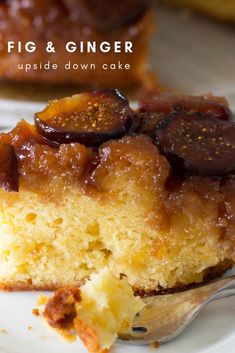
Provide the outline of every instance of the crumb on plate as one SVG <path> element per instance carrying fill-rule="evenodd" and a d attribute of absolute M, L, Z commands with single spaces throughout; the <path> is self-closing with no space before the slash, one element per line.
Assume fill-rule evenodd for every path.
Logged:
<path fill-rule="evenodd" d="M 32 314 L 36 316 L 40 316 L 40 314 L 39 309 L 35 308 L 33 309 L 32 310 Z"/>

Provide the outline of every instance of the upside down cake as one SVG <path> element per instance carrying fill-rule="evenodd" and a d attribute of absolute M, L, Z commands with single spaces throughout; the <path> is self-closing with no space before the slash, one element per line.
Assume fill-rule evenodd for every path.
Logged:
<path fill-rule="evenodd" d="M 220 20 L 226 21 L 230 21 L 234 22 L 235 20 L 235 0 L 163 0 L 163 1 L 174 5 L 181 6 L 195 10 Z"/>
<path fill-rule="evenodd" d="M 151 80 L 148 69 L 148 47 L 149 37 L 153 29 L 153 24 L 149 0 L 130 0 L 122 2 L 118 0 L 111 1 L 107 0 L 46 0 L 42 1 L 34 0 L 5 0 L 0 2 L 0 78 L 12 81 L 63 83 L 65 82 L 79 84 L 87 86 L 115 86 L 120 87 L 136 85 L 147 85 Z M 87 42 L 96 42 L 97 46 L 96 52 L 90 52 L 78 50 L 71 53 L 65 50 L 67 42 L 74 42 L 79 48 L 79 43 L 84 43 L 84 48 Z M 132 42 L 133 52 L 123 50 L 114 52 L 114 43 L 120 41 L 123 46 L 125 42 Z M 35 52 L 28 52 L 23 48 L 27 42 L 34 42 L 37 47 Z M 45 64 L 49 62 L 59 65 L 57 69 L 39 69 L 40 63 Z M 102 52 L 98 48 L 101 42 L 109 42 L 112 49 L 106 52 Z M 52 42 L 55 49 L 55 53 L 46 51 L 47 42 Z M 8 54 L 8 41 L 14 41 L 14 47 Z M 113 69 L 109 65 L 117 65 L 120 60 L 123 69 Z M 20 66 L 30 65 L 32 67 L 26 71 Z M 124 69 L 125 64 L 131 65 L 129 69 Z M 102 69 L 103 64 L 107 65 L 107 69 Z M 22 48 L 18 50 L 19 40 Z M 65 67 L 70 61 L 71 65 Z M 21 70 L 17 67 L 19 63 Z M 95 64 L 95 69 L 91 66 Z M 35 64 L 38 68 L 34 69 Z"/>
<path fill-rule="evenodd" d="M 104 268 L 98 273 L 92 275 L 90 279 L 81 288 L 73 287 L 58 289 L 51 298 L 42 299 L 47 301 L 43 314 L 43 318 L 49 326 L 62 335 L 66 340 L 71 341 L 76 340 L 77 334 L 91 353 L 107 353 L 117 338 L 118 333 L 130 333 L 133 321 L 135 316 L 144 306 L 143 301 L 138 297 L 136 297 L 126 278 L 118 279 L 112 275 L 108 269 Z"/>
<path fill-rule="evenodd" d="M 235 258 L 235 124 L 226 101 L 220 97 L 206 96 L 193 97 L 185 96 L 158 96 L 148 93 L 140 102 L 137 111 L 131 108 L 127 99 L 116 89 L 104 89 L 50 102 L 42 112 L 36 114 L 34 126 L 23 120 L 10 132 L 0 134 L 0 282 L 1 288 L 10 290 L 27 289 L 53 289 L 81 284 L 92 274 L 107 266 L 115 277 L 124 276 L 136 292 L 145 293 L 175 290 L 220 274 L 233 265 Z"/>

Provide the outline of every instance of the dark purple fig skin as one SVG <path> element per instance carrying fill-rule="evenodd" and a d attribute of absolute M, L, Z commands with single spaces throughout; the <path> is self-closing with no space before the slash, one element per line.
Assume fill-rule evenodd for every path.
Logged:
<path fill-rule="evenodd" d="M 8 192 L 13 191 L 18 192 L 19 190 L 19 181 L 18 164 L 14 148 L 11 144 L 0 143 L 0 187 L 4 189 L 4 190 Z"/>
<path fill-rule="evenodd" d="M 169 95 L 165 96 L 161 95 L 152 95 L 145 97 L 140 101 L 139 107 L 139 111 L 143 113 L 150 113 L 167 114 L 179 111 L 183 111 L 187 113 L 203 113 L 206 115 L 210 115 L 222 120 L 232 120 L 232 113 L 227 104 L 226 100 L 222 98 L 210 96 L 193 96 L 181 95 L 183 96 Z"/>
<path fill-rule="evenodd" d="M 102 108 L 98 105 L 96 110 L 94 113 L 89 111 L 87 106 L 85 111 L 79 112 L 79 100 L 78 103 L 77 114 L 82 114 L 82 116 L 76 120 L 77 124 L 73 129 L 67 129 L 65 126 L 57 125 L 49 120 L 53 117 L 48 116 L 46 120 L 40 117 L 45 111 L 36 114 L 34 119 L 36 128 L 41 135 L 50 140 L 61 144 L 65 143 L 78 142 L 88 147 L 91 146 L 97 146 L 108 140 L 118 138 L 124 135 L 131 127 L 133 120 L 134 114 L 132 110 L 129 106 L 128 100 L 116 89 L 102 89 L 88 93 L 90 101 L 96 102 L 96 99 L 101 99 Z M 98 114 L 101 114 L 100 124 L 92 128 L 91 125 L 94 114 Z M 61 111 L 61 120 L 63 123 L 63 114 L 66 115 L 66 119 L 69 120 L 69 115 L 73 116 L 73 112 L 65 112 Z M 79 122 L 81 125 L 81 120 L 78 119 L 84 119 L 88 122 L 89 128 L 85 129 L 84 126 L 79 127 Z M 104 124 L 104 127 L 102 131 L 102 124 Z"/>
<path fill-rule="evenodd" d="M 184 112 L 185 114 L 194 113 L 203 113 L 205 117 L 210 116 L 221 120 L 230 121 L 232 120 L 232 113 L 224 100 L 215 97 L 193 96 L 176 96 L 172 95 L 168 96 L 157 96 L 159 95 L 151 96 L 152 95 L 145 97 L 140 101 L 139 110 L 139 115 L 141 118 L 141 124 L 139 128 L 138 133 L 142 133 L 154 137 L 155 135 L 155 130 L 160 121 L 165 119 L 170 114 L 181 114 Z"/>
<path fill-rule="evenodd" d="M 173 164 L 174 168 L 182 169 L 196 174 L 208 176 L 220 176 L 235 172 L 235 122 L 223 121 L 210 116 L 206 116 L 202 113 L 180 114 L 173 113 L 159 123 L 156 129 L 156 143 L 161 151 Z"/>
<path fill-rule="evenodd" d="M 43 121 L 36 116 L 35 119 L 35 124 L 39 133 L 44 136 L 48 139 L 61 144 L 76 142 L 78 142 L 86 146 L 86 147 L 97 146 L 108 140 L 117 138 L 123 136 L 131 124 L 130 120 L 127 121 L 125 125 L 121 126 L 118 130 L 113 131 L 104 133 L 99 132 L 86 132 L 82 133 L 76 132 L 66 132 L 58 128 L 57 129 L 53 128 Z"/>

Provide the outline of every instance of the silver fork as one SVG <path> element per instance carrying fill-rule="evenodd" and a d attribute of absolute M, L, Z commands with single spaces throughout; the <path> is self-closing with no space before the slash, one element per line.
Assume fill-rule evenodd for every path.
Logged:
<path fill-rule="evenodd" d="M 119 334 L 119 338 L 127 344 L 138 345 L 145 345 L 155 342 L 164 343 L 171 340 L 183 332 L 185 329 L 207 304 L 217 299 L 224 298 L 235 295 L 235 275 L 231 276 L 214 281 L 196 288 L 172 294 L 149 297 L 144 299 L 146 305 L 136 317 L 133 324 L 132 333 L 128 334 Z"/>

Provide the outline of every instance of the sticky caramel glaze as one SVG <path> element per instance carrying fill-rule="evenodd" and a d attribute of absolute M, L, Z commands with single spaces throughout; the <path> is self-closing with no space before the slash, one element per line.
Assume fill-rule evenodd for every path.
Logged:
<path fill-rule="evenodd" d="M 53 189 L 59 193 L 66 190 L 69 186 L 81 184 L 82 176 L 96 157 L 96 153 L 82 145 L 78 143 L 64 144 L 60 145 L 46 139 L 37 133 L 36 128 L 23 120 L 8 134 L 2 134 L 0 140 L 5 143 L 11 143 L 14 147 L 17 158 L 20 178 L 20 185 L 30 190 L 49 195 Z"/>
<path fill-rule="evenodd" d="M 126 136 L 119 140 L 111 140 L 103 144 L 98 148 L 87 148 L 79 143 L 61 144 L 55 143 L 44 138 L 36 131 L 35 127 L 25 121 L 21 121 L 9 134 L 1 134 L 0 141 L 13 145 L 17 156 L 20 180 L 20 185 L 30 190 L 45 193 L 55 193 L 55 190 L 59 193 L 64 191 L 71 186 L 78 185 L 86 192 L 93 194 L 95 193 L 104 193 L 113 184 L 114 179 L 118 182 L 119 173 L 125 168 L 127 175 L 130 170 L 130 166 L 135 163 L 137 157 L 137 163 L 146 164 L 146 174 L 141 177 L 147 185 L 146 187 L 152 183 L 155 189 L 160 184 L 159 189 L 161 189 L 168 173 L 169 167 L 165 157 L 159 156 L 157 149 L 150 138 L 144 135 L 130 136 Z M 147 170 L 150 164 L 150 160 L 154 160 L 155 164 L 160 164 L 159 175 L 154 175 L 154 170 Z M 136 175 L 129 175 L 130 182 L 135 180 Z M 159 163 L 159 157 L 163 163 Z"/>
<path fill-rule="evenodd" d="M 208 232 L 210 228 L 216 236 L 222 241 L 228 242 L 234 249 L 235 241 L 235 175 L 229 175 L 225 177 L 214 177 L 214 178 L 192 175 L 179 177 L 172 174 L 168 179 L 166 184 L 168 192 L 168 196 L 165 202 L 167 213 L 171 220 L 171 224 L 176 222 L 179 227 L 184 224 L 184 219 L 188 217 L 189 219 L 193 217 L 195 220 L 206 218 L 207 222 Z"/>

